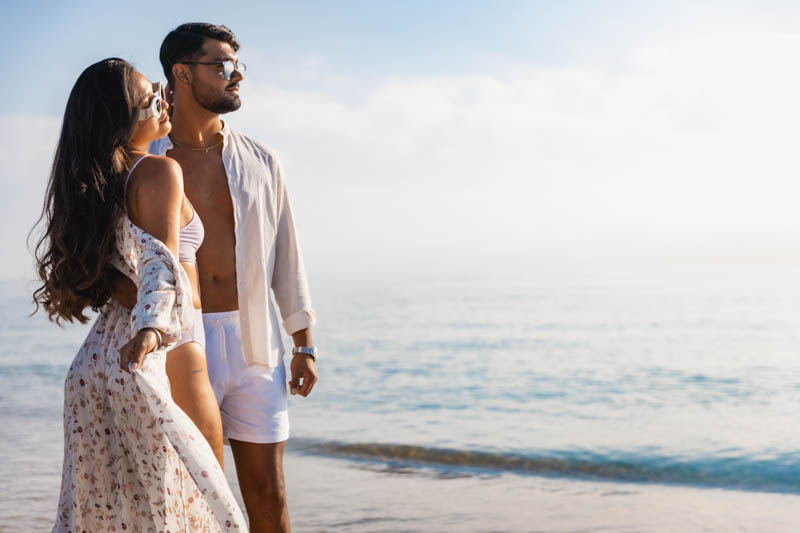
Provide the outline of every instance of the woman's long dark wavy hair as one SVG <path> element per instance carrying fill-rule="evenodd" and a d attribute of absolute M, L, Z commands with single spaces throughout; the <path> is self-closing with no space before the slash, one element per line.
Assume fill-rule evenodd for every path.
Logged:
<path fill-rule="evenodd" d="M 134 115 L 137 94 L 135 70 L 127 61 L 110 57 L 86 68 L 78 78 L 69 96 L 42 212 L 35 228 L 43 227 L 43 233 L 37 241 L 34 252 L 39 277 L 42 283 L 32 294 L 36 310 L 43 306 L 50 320 L 60 324 L 62 320 L 86 323 L 89 319 L 83 312 L 89 307 L 96 311 L 106 303 L 111 294 L 110 258 L 115 246 L 115 226 L 124 204 L 125 175 L 131 165 L 127 147 L 135 126 Z"/>

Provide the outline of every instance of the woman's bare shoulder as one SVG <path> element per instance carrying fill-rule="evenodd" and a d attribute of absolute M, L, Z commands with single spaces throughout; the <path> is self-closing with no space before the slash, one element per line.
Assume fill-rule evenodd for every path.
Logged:
<path fill-rule="evenodd" d="M 173 185 L 182 187 L 183 179 L 181 167 L 178 162 L 171 158 L 164 156 L 151 155 L 144 158 L 137 166 L 131 176 L 132 184 L 139 186 L 156 186 L 160 187 Z"/>
<path fill-rule="evenodd" d="M 162 156 L 148 156 L 138 164 L 131 175 L 128 194 L 129 209 L 133 209 L 134 214 L 142 214 L 155 208 L 159 210 L 164 209 L 172 209 L 176 205 L 180 206 L 183 195 L 183 178 L 180 165 L 173 159 Z"/>

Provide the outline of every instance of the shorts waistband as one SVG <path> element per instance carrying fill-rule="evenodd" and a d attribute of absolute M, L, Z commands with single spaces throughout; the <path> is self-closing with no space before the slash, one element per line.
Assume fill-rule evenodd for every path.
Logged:
<path fill-rule="evenodd" d="M 235 321 L 239 321 L 239 310 L 231 310 L 233 311 L 219 312 L 203 313 L 203 319 L 205 323 L 212 322 L 219 323 Z"/>

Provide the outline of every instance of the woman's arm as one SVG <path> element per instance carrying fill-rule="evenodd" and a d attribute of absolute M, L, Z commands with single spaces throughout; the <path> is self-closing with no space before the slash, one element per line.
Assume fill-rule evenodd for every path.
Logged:
<path fill-rule="evenodd" d="M 166 157 L 150 156 L 139 164 L 132 179 L 128 196 L 128 214 L 132 222 L 161 241 L 177 256 L 179 243 L 180 221 L 180 213 L 183 197 L 183 180 L 181 166 L 174 160 Z"/>
<path fill-rule="evenodd" d="M 180 223 L 180 211 L 183 198 L 183 180 L 180 166 L 174 160 L 162 157 L 148 157 L 146 161 L 142 161 L 137 168 L 129 188 L 128 197 L 128 215 L 133 223 L 165 244 L 174 255 L 178 255 Z M 120 348 L 120 366 L 123 371 L 129 371 L 138 367 L 146 354 L 156 350 L 161 343 L 161 331 L 152 327 L 141 328 L 130 341 Z"/>

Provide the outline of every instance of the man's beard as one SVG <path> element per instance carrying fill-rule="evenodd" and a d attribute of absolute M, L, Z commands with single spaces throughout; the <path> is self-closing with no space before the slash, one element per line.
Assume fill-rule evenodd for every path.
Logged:
<path fill-rule="evenodd" d="M 192 88 L 194 98 L 201 107 L 213 113 L 222 114 L 237 110 L 241 105 L 241 101 L 238 95 L 226 90 L 220 93 L 207 87 L 195 84 Z"/>

